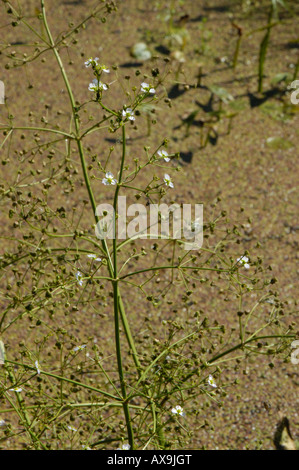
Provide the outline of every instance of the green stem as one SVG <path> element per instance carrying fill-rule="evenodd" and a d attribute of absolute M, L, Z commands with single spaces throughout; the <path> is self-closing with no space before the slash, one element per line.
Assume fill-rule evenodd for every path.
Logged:
<path fill-rule="evenodd" d="M 235 71 L 237 64 L 239 55 L 240 47 L 242 39 L 242 35 L 239 34 L 238 37 L 236 45 L 236 47 L 233 60 L 233 68 Z"/>
<path fill-rule="evenodd" d="M 258 76 L 259 74 L 258 88 L 258 92 L 261 93 L 263 92 L 264 69 L 265 62 L 269 43 L 271 30 L 273 26 L 271 23 L 273 17 L 274 11 L 273 4 L 271 4 L 271 6 L 268 19 L 268 25 L 266 33 L 262 41 L 260 46 L 259 63 Z"/>
<path fill-rule="evenodd" d="M 129 443 L 133 451 L 134 447 L 134 436 L 131 422 L 130 413 L 127 401 L 127 394 L 122 363 L 121 347 L 120 340 L 119 310 L 119 287 L 118 285 L 119 281 L 117 277 L 118 273 L 117 262 L 117 252 L 116 229 L 117 220 L 116 217 L 118 198 L 124 165 L 126 152 L 126 146 L 125 127 L 123 124 L 122 131 L 122 136 L 123 144 L 122 157 L 118 184 L 115 191 L 114 200 L 114 205 L 113 203 L 115 217 L 114 218 L 114 227 L 113 250 L 113 268 L 114 280 L 113 284 L 114 302 L 114 313 L 115 335 L 116 350 L 118 370 L 122 394 L 124 400 L 123 407 L 126 423 Z"/>

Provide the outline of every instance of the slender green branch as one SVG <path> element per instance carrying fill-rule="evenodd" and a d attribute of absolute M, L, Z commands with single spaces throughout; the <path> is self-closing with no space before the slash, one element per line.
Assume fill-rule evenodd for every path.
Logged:
<path fill-rule="evenodd" d="M 68 382 L 81 387 L 89 390 L 94 391 L 110 398 L 112 398 L 115 400 L 120 400 L 120 398 L 109 393 L 92 386 L 70 379 L 61 376 L 48 372 L 41 370 L 40 373 L 42 375 L 48 376 L 56 379 L 60 381 Z M 24 367 L 27 370 L 31 370 L 36 372 L 36 368 L 14 361 L 8 360 L 4 361 L 7 363 L 16 365 Z"/>
<path fill-rule="evenodd" d="M 66 132 L 54 129 L 49 128 L 37 127 L 16 126 L 10 127 L 12 126 L 7 126 L 3 127 L 0 127 L 0 131 L 5 130 L 11 131 L 18 130 L 24 130 L 41 132 L 45 132 L 58 134 L 63 136 L 69 139 L 74 139 L 74 135 L 70 134 Z"/>
<path fill-rule="evenodd" d="M 147 268 L 132 272 L 126 274 L 120 277 L 119 280 L 122 280 L 128 277 L 142 273 L 153 271 L 163 270 L 170 269 L 183 269 L 181 270 L 190 269 L 196 271 L 205 271 L 224 272 L 228 272 L 232 271 L 229 269 L 211 268 L 203 267 L 189 266 L 185 266 L 181 267 L 180 265 L 166 265 L 164 266 L 155 266 L 151 268 Z"/>

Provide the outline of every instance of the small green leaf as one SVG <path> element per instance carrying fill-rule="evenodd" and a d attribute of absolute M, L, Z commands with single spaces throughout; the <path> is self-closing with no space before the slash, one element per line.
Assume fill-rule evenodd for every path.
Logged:
<path fill-rule="evenodd" d="M 280 73 L 276 75 L 275 75 L 271 81 L 271 84 L 274 85 L 278 84 L 284 81 L 291 81 L 292 77 L 289 73 Z"/>
<path fill-rule="evenodd" d="M 279 137 L 269 137 L 266 142 L 269 147 L 276 149 L 286 150 L 291 148 L 294 146 L 293 143 L 286 139 Z"/>
<path fill-rule="evenodd" d="M 213 85 L 209 87 L 210 91 L 218 97 L 225 103 L 227 103 L 234 100 L 234 97 L 225 89 L 221 87 L 214 85 Z"/>
<path fill-rule="evenodd" d="M 262 113 L 267 115 L 272 119 L 282 122 L 287 122 L 292 118 L 291 107 L 290 109 L 282 103 L 278 103 L 270 101 L 267 101 L 261 105 L 259 109 Z"/>

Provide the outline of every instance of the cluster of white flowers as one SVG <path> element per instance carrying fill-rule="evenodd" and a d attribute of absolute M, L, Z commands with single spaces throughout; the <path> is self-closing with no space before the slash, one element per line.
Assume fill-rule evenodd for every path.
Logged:
<path fill-rule="evenodd" d="M 174 188 L 174 185 L 171 178 L 168 174 L 165 174 L 164 177 L 164 182 L 166 185 L 167 186 L 171 188 Z"/>
<path fill-rule="evenodd" d="M 84 64 L 87 68 L 91 66 L 95 67 L 96 65 L 97 67 L 98 63 L 99 58 L 98 57 L 94 58 L 91 57 L 87 59 L 88 60 L 84 62 Z"/>
<path fill-rule="evenodd" d="M 72 350 L 75 352 L 83 350 L 85 348 L 86 348 L 87 345 L 79 345 L 81 346 L 77 346 Z"/>
<path fill-rule="evenodd" d="M 95 259 L 94 260 L 99 262 L 103 260 L 102 259 L 97 257 L 97 255 L 95 254 L 88 254 L 87 257 L 91 259 Z"/>
<path fill-rule="evenodd" d="M 158 155 L 162 158 L 164 158 L 165 162 L 169 162 L 170 161 L 170 157 L 169 159 L 168 154 L 166 150 L 163 149 L 158 151 Z"/>
<path fill-rule="evenodd" d="M 177 414 L 184 417 L 185 415 L 185 414 L 182 407 L 179 405 L 175 406 L 174 409 L 173 407 L 171 411 L 173 414 Z"/>
<path fill-rule="evenodd" d="M 77 432 L 77 429 L 75 427 L 71 426 L 67 426 L 69 430 L 74 431 L 72 432 Z"/>
<path fill-rule="evenodd" d="M 96 77 L 88 86 L 88 90 L 96 93 L 100 93 L 108 89 L 108 85 L 99 80 L 100 79 L 102 72 L 110 73 L 109 68 L 102 64 L 99 64 L 99 58 L 97 57 L 94 58 L 90 57 L 84 62 L 85 68 L 92 67 L 92 68 Z M 133 121 L 135 120 L 134 111 L 130 107 L 122 110 L 122 116 L 124 120 L 128 120 Z M 145 94 L 155 94 L 156 92 L 154 88 L 146 82 L 141 82 L 141 92 Z M 165 153 L 165 161 L 169 161 L 167 158 L 168 153 L 164 151 Z M 103 184 L 115 184 L 108 181 Z M 109 180 L 109 178 L 106 179 Z"/>
<path fill-rule="evenodd" d="M 250 268 L 249 259 L 247 256 L 243 256 L 237 259 L 237 263 L 239 263 L 243 264 L 243 266 L 247 269 L 249 269 Z"/>
<path fill-rule="evenodd" d="M 89 85 L 88 89 L 91 91 L 96 92 L 106 90 L 108 89 L 107 85 L 103 83 L 97 79 L 94 79 Z"/>
<path fill-rule="evenodd" d="M 88 60 L 84 62 L 85 67 L 95 66 L 99 64 L 98 63 L 99 58 L 98 57 L 94 58 L 91 58 L 91 57 L 87 59 Z"/>
<path fill-rule="evenodd" d="M 111 172 L 107 172 L 105 175 L 105 178 L 102 179 L 102 183 L 105 185 L 115 185 L 117 184 L 117 180 L 115 179 L 113 174 Z M 164 181 L 165 185 L 171 188 L 174 188 L 174 185 L 171 178 L 168 174 L 164 174 Z M 87 255 L 90 257 L 93 257 L 91 256 Z M 166 160 L 169 161 L 169 160 L 170 159 Z"/>
<path fill-rule="evenodd" d="M 82 286 L 83 284 L 82 275 L 80 271 L 77 271 L 76 276 L 77 280 L 79 285 Z"/>
<path fill-rule="evenodd" d="M 105 185 L 115 185 L 117 184 L 117 180 L 115 179 L 113 174 L 111 172 L 107 172 L 105 175 L 105 178 L 103 178 L 102 183 Z"/>
<path fill-rule="evenodd" d="M 86 67 L 92 66 L 96 70 L 103 71 L 109 74 L 109 70 L 106 66 L 98 64 L 98 58 L 89 58 L 85 63 Z M 107 85 L 103 83 L 98 79 L 94 79 L 89 85 L 89 90 L 96 92 L 108 89 Z M 107 172 L 101 182 L 105 185 L 116 185 L 117 181 L 114 176 L 111 172 Z M 122 116 L 124 120 L 134 121 L 135 117 L 134 112 L 132 108 L 129 107 L 122 110 Z M 141 92 L 148 94 L 154 94 L 156 93 L 155 89 L 151 87 L 148 83 L 142 81 L 141 86 Z M 164 183 L 171 188 L 175 188 L 171 178 L 168 174 L 164 174 Z M 158 151 L 158 155 L 162 158 L 164 158 L 165 162 L 169 162 L 170 159 L 166 150 L 164 149 Z M 79 278 L 80 277 L 77 272 L 77 278 L 80 286 L 82 282 Z M 91 258 L 95 256 L 89 255 L 87 256 Z M 99 261 L 101 259 L 96 259 Z"/>
<path fill-rule="evenodd" d="M 141 85 L 141 92 L 146 93 L 155 94 L 155 89 L 153 88 L 148 84 L 144 82 Z"/>
<path fill-rule="evenodd" d="M 215 388 L 217 388 L 217 385 L 212 375 L 209 375 L 208 382 L 209 385 Z"/>
<path fill-rule="evenodd" d="M 89 85 L 88 90 L 94 92 L 100 92 L 104 91 L 108 89 L 108 86 L 100 81 L 101 72 L 110 73 L 110 70 L 104 65 L 102 65 L 98 63 L 99 59 L 98 57 L 95 58 L 90 58 L 84 63 L 87 68 L 91 66 L 92 67 L 97 78 L 93 79 L 93 80 Z"/>
<path fill-rule="evenodd" d="M 91 58 L 91 57 L 84 62 L 85 67 L 87 67 L 87 68 L 91 66 L 98 72 L 102 72 L 102 71 L 106 73 L 110 73 L 110 70 L 104 65 L 103 64 L 101 65 L 98 63 L 99 59 L 98 57 L 94 58 Z"/>

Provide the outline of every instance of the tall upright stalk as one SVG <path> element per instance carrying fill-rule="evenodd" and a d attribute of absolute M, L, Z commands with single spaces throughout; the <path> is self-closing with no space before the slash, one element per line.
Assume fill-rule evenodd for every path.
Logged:
<path fill-rule="evenodd" d="M 233 23 L 233 25 L 231 25 L 237 29 L 237 33 L 238 35 L 235 50 L 233 60 L 233 68 L 235 71 L 238 61 L 239 54 L 241 42 L 242 40 L 243 32 L 242 28 L 237 25 Z"/>
<path fill-rule="evenodd" d="M 116 217 L 118 198 L 124 165 L 126 152 L 126 143 L 125 126 L 123 123 L 122 130 L 122 156 L 117 187 L 116 188 L 114 198 L 114 227 L 113 250 L 113 272 L 114 280 L 113 284 L 114 304 L 114 314 L 115 336 L 116 351 L 119 376 L 122 394 L 124 402 L 123 401 L 123 406 L 126 422 L 129 442 L 131 449 L 134 449 L 134 436 L 131 423 L 130 413 L 127 401 L 127 395 L 123 369 L 122 364 L 122 360 L 120 340 L 119 310 L 119 284 L 117 262 L 117 251 L 116 228 L 117 219 Z"/>
<path fill-rule="evenodd" d="M 131 332 L 130 331 L 123 304 L 120 297 L 117 275 L 117 252 L 116 237 L 113 241 L 113 262 L 106 241 L 102 239 L 102 248 L 107 258 L 109 274 L 113 278 L 114 306 L 114 319 L 115 331 L 116 351 L 118 368 L 123 400 L 123 406 L 127 429 L 129 443 L 132 450 L 134 447 L 134 438 L 131 423 L 130 412 L 128 404 L 126 400 L 127 398 L 125 382 L 123 371 L 120 345 L 119 316 L 120 312 L 127 340 L 133 353 L 133 358 L 139 374 L 141 368 Z M 85 183 L 88 193 L 90 202 L 94 215 L 97 224 L 100 218 L 96 215 L 96 204 L 89 177 L 82 142 L 80 135 L 80 128 L 79 119 L 72 90 L 60 56 L 53 39 L 47 20 L 45 6 L 45 0 L 41 0 L 42 13 L 44 26 L 52 49 L 55 56 L 65 84 L 68 94 L 72 110 L 75 127 L 75 138 L 77 145 L 83 174 Z M 126 147 L 125 136 L 125 125 L 122 126 L 123 140 L 123 148 L 119 180 L 116 190 L 114 200 L 114 208 L 116 214 L 117 203 L 124 164 Z"/>
<path fill-rule="evenodd" d="M 258 92 L 261 93 L 263 92 L 264 69 L 264 67 L 269 43 L 271 30 L 273 26 L 271 23 L 273 18 L 274 12 L 274 7 L 272 3 L 270 9 L 270 10 L 268 18 L 268 23 L 265 36 L 264 37 L 260 45 L 259 59 L 258 76 Z"/>

